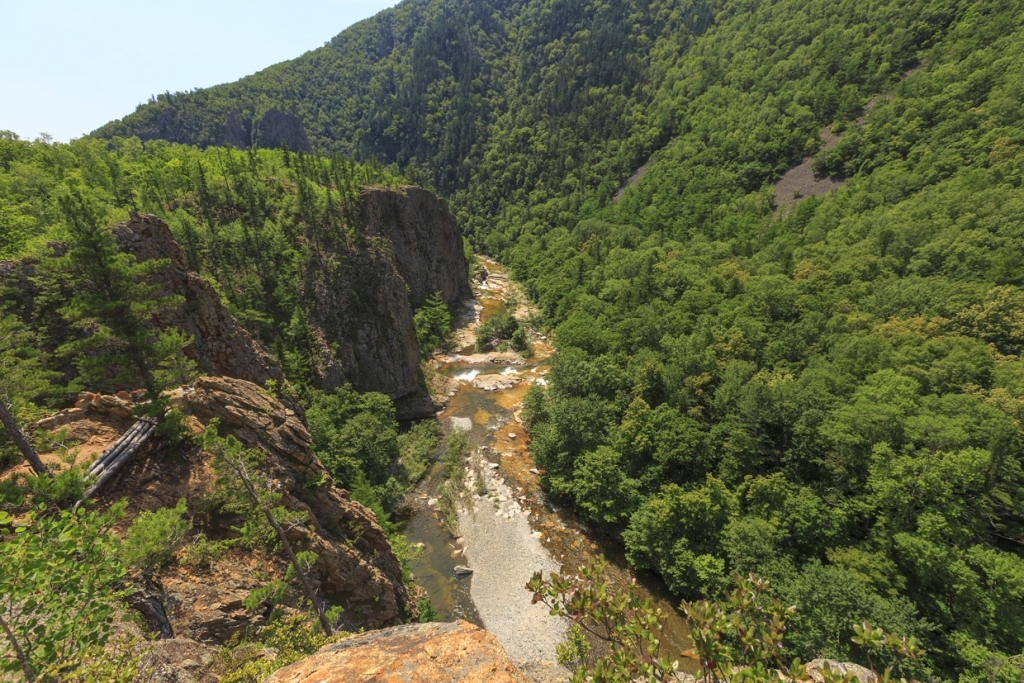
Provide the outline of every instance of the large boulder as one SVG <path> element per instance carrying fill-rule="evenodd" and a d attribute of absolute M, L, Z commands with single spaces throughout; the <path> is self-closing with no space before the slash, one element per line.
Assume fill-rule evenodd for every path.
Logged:
<path fill-rule="evenodd" d="M 405 625 L 355 636 L 324 647 L 318 653 L 282 669 L 273 674 L 265 683 L 353 683 L 361 681 L 372 681 L 378 683 L 528 683 L 528 679 L 508 661 L 502 646 L 493 635 L 464 621 L 451 623 L 433 623 Z"/>

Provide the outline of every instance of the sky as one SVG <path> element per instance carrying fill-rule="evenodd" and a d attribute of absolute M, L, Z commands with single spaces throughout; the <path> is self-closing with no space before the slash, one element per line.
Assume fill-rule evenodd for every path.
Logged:
<path fill-rule="evenodd" d="M 110 120 L 122 118 L 155 94 L 207 87 L 235 80 L 323 45 L 346 27 L 396 4 L 397 0 L 148 0 L 0 0 L 0 130 L 11 130 L 24 139 L 34 139 L 44 132 L 61 142 L 87 134 Z"/>

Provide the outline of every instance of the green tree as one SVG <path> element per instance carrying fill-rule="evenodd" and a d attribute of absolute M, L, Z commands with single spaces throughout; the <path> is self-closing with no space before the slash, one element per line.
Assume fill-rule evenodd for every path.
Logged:
<path fill-rule="evenodd" d="M 57 374 L 45 368 L 43 355 L 37 349 L 37 337 L 14 315 L 0 316 L 0 419 L 9 438 L 29 463 L 38 476 L 49 472 L 40 459 L 33 446 L 18 425 L 18 415 L 32 416 L 35 411 L 32 401 L 54 394 L 56 389 L 52 382 Z M 9 458 L 4 455 L 5 445 L 0 442 L 0 466 Z"/>
<path fill-rule="evenodd" d="M 80 665 L 87 654 L 96 655 L 94 648 L 103 646 L 111 636 L 120 599 L 119 586 L 125 571 L 119 559 L 119 541 L 109 530 L 124 514 L 126 503 L 121 501 L 102 514 L 92 511 L 60 511 L 52 515 L 39 508 L 17 523 L 5 512 L 0 512 L 0 527 L 13 527 L 13 533 L 4 540 L 0 561 L 0 623 L 7 652 L 2 664 L 3 670 L 14 673 L 20 671 L 27 681 L 60 680 L 64 674 Z"/>
<path fill-rule="evenodd" d="M 133 256 L 119 251 L 113 234 L 101 224 L 95 203 L 73 190 L 61 198 L 70 236 L 67 253 L 47 264 L 48 269 L 72 291 L 70 299 L 59 311 L 73 325 L 79 328 L 82 336 L 64 344 L 57 350 L 58 355 L 72 358 L 79 369 L 81 380 L 96 386 L 142 385 L 155 397 L 158 388 L 153 369 L 166 359 L 156 357 L 157 350 L 174 352 L 173 344 L 156 344 L 162 335 L 152 321 L 158 313 L 183 302 L 180 296 L 162 294 L 159 286 L 148 282 L 151 276 L 167 265 L 167 261 L 158 259 L 140 262 Z"/>
<path fill-rule="evenodd" d="M 423 304 L 417 309 L 414 315 L 414 323 L 421 356 L 427 358 L 437 349 L 445 350 L 449 347 L 452 328 L 452 320 L 450 311 L 441 297 L 440 292 L 436 292 L 425 300 Z"/>
<path fill-rule="evenodd" d="M 647 500 L 630 518 L 629 526 L 623 535 L 628 557 L 634 566 L 654 568 L 662 574 L 673 591 L 692 595 L 698 593 L 713 594 L 721 588 L 725 566 L 720 543 L 720 534 L 736 511 L 737 503 L 734 496 L 722 482 L 709 474 L 703 486 L 688 491 L 676 485 L 666 485 L 659 494 Z"/>
<path fill-rule="evenodd" d="M 181 498 L 173 508 L 163 508 L 152 512 L 143 511 L 133 520 L 125 535 L 123 545 L 123 560 L 126 565 L 138 568 L 145 579 L 150 579 L 154 571 L 170 560 L 192 527 L 191 520 L 186 518 L 187 512 L 186 501 Z"/>
<path fill-rule="evenodd" d="M 594 451 L 586 453 L 577 460 L 569 490 L 579 508 L 590 518 L 598 522 L 609 524 L 616 524 L 628 518 L 639 504 L 639 483 L 627 476 L 618 452 L 607 446 L 601 446 Z"/>

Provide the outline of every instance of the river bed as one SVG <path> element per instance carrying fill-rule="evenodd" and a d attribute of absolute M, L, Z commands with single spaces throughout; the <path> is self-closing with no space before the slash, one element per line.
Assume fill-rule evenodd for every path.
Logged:
<path fill-rule="evenodd" d="M 531 605 L 531 593 L 524 588 L 534 571 L 569 573 L 601 553 L 609 560 L 608 578 L 624 591 L 635 580 L 634 590 L 667 615 L 662 639 L 673 659 L 690 646 L 685 623 L 658 577 L 630 571 L 617 543 L 592 532 L 570 509 L 562 509 L 544 494 L 529 453 L 528 438 L 516 416 L 523 397 L 532 383 L 543 383 L 552 349 L 542 337 L 531 333 L 534 355 L 524 360 L 508 354 L 474 355 L 471 342 L 476 324 L 505 309 L 508 281 L 500 264 L 484 259 L 490 275 L 485 283 L 474 285 L 475 300 L 468 304 L 456 335 L 459 351 L 434 361 L 437 370 L 457 382 L 444 410 L 436 416 L 447 434 L 458 428 L 466 432 L 472 457 L 466 462 L 469 497 L 459 516 L 459 536 L 453 536 L 442 525 L 432 504 L 444 477 L 437 463 L 410 496 L 410 515 L 404 531 L 410 543 L 423 543 L 423 552 L 410 564 L 417 582 L 446 620 L 464 619 L 494 632 L 514 662 L 523 667 L 534 680 L 552 681 L 567 678 L 568 673 L 555 664 L 555 647 L 565 633 L 566 620 L 550 616 L 542 605 Z M 455 576 L 456 564 L 473 568 L 473 575 Z M 522 319 L 524 310 L 520 305 L 516 315 Z"/>

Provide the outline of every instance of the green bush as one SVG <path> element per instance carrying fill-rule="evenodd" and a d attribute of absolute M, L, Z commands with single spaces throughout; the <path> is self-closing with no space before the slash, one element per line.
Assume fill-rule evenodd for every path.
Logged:
<path fill-rule="evenodd" d="M 213 560 L 223 557 L 225 551 L 233 545 L 231 541 L 210 541 L 204 533 L 199 533 L 186 545 L 181 549 L 178 555 L 179 564 L 195 569 L 208 568 Z"/>
<path fill-rule="evenodd" d="M 452 331 L 452 318 L 448 307 L 437 292 L 427 299 L 416 311 L 414 315 L 414 322 L 420 353 L 423 358 L 429 358 L 435 350 L 447 350 L 450 346 L 450 339 Z"/>
<path fill-rule="evenodd" d="M 150 576 L 174 556 L 178 548 L 192 527 L 185 500 L 181 498 L 173 508 L 163 508 L 152 512 L 144 511 L 139 514 L 126 532 L 123 545 L 123 555 L 125 563 L 140 570 L 144 576 Z"/>
<path fill-rule="evenodd" d="M 476 333 L 476 347 L 479 352 L 489 351 L 502 346 L 504 342 L 509 342 L 510 346 L 513 338 L 521 328 L 518 321 L 511 315 L 504 311 L 499 311 L 480 324 Z M 523 331 L 518 338 L 522 348 L 516 350 L 522 350 L 526 348 L 525 331 Z"/>

